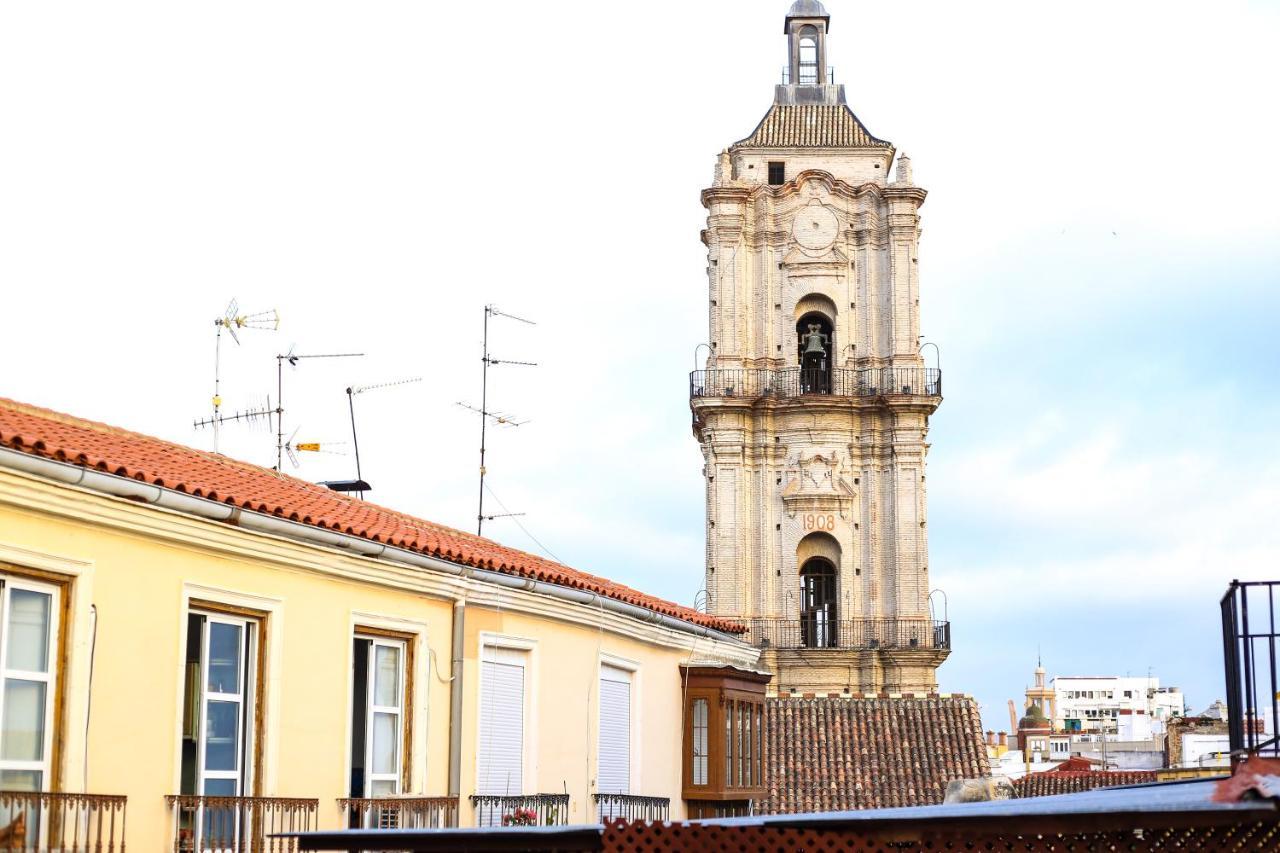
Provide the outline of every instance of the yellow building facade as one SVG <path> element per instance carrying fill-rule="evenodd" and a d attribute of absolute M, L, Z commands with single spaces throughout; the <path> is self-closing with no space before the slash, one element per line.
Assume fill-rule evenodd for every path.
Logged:
<path fill-rule="evenodd" d="M 363 512 L 363 503 L 268 471 L 78 419 L 0 401 L 0 572 L 5 689 L 0 718 L 0 779 L 5 789 L 126 796 L 128 846 L 135 850 L 186 849 L 218 833 L 254 829 L 493 822 L 594 822 L 605 805 L 593 795 L 616 794 L 609 806 L 649 797 L 669 800 L 669 817 L 682 818 L 683 665 L 703 663 L 752 670 L 759 652 L 735 638 L 731 625 L 552 563 L 543 576 L 520 568 L 537 560 L 484 540 L 378 509 L 387 517 L 463 543 L 443 556 L 388 544 L 395 537 L 346 532 L 304 513 Z M 11 803 L 0 815 L 15 832 L 62 832 L 109 810 L 105 804 L 48 804 L 16 826 L 21 810 Z M 266 477 L 282 485 L 285 501 L 252 509 L 227 493 L 271 486 Z M 193 478 L 213 470 L 211 483 L 156 484 L 186 465 Z M 390 798 L 382 807 L 344 803 L 353 796 Z M 224 803 L 198 798 L 217 793 L 241 798 Z M 289 498 L 303 515 L 290 520 Z M 517 802 L 514 796 L 559 795 Z"/>

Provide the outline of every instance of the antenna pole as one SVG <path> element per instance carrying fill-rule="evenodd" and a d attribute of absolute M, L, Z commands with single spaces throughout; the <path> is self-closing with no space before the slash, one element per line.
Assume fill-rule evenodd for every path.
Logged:
<path fill-rule="evenodd" d="M 482 373 L 482 386 L 480 454 L 479 481 L 479 494 L 477 520 L 477 535 L 482 535 L 484 518 L 483 509 L 484 500 L 485 458 L 485 451 L 487 418 L 484 413 L 487 413 L 487 372 L 490 360 L 487 345 L 487 339 L 488 323 L 492 306 L 486 305 L 484 309 Z"/>
<path fill-rule="evenodd" d="M 282 471 L 283 439 L 283 431 L 282 418 L 284 410 L 282 396 L 282 369 L 284 356 L 277 355 L 277 405 L 276 409 L 277 429 L 277 464 L 275 469 L 278 473 Z"/>
<path fill-rule="evenodd" d="M 216 325 L 215 354 L 215 392 L 213 398 L 213 450 L 216 455 L 219 445 L 219 432 L 218 419 L 220 404 L 220 353 L 221 323 Z"/>
<path fill-rule="evenodd" d="M 362 479 L 360 460 L 354 412 L 354 395 L 352 387 L 348 387 L 346 390 L 348 396 L 350 417 L 357 474 L 357 481 Z M 360 499 L 364 500 L 364 491 L 360 489 Z"/>

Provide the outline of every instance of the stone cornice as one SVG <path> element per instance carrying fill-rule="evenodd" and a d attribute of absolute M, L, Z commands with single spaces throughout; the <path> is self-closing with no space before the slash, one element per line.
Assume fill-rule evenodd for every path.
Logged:
<path fill-rule="evenodd" d="M 867 182 L 857 185 L 852 185 L 823 170 L 807 169 L 797 174 L 793 179 L 781 185 L 757 184 L 728 184 L 704 189 L 701 194 L 703 206 L 709 208 L 712 202 L 748 204 L 763 196 L 768 196 L 774 199 L 784 199 L 797 194 L 804 183 L 815 180 L 823 183 L 831 194 L 853 201 L 865 195 L 872 195 L 880 199 L 886 198 L 891 188 L 875 182 Z M 919 195 L 922 202 L 925 191 L 918 188 L 900 188 L 896 196 L 903 197 L 901 190 L 908 190 Z"/>

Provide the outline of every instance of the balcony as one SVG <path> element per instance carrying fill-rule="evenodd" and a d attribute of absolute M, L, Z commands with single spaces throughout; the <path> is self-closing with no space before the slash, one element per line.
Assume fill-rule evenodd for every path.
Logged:
<path fill-rule="evenodd" d="M 453 828 L 458 826 L 458 797 L 395 796 L 374 798 L 343 798 L 338 800 L 339 808 L 348 814 L 349 825 L 354 828 L 386 829 L 407 828 Z"/>
<path fill-rule="evenodd" d="M 126 796 L 64 793 L 0 791 L 0 850 L 48 853 L 69 853 L 73 851 L 97 851 L 112 853 L 125 850 Z"/>
<path fill-rule="evenodd" d="M 836 368 L 829 371 L 793 367 L 779 369 L 735 368 L 692 371 L 690 375 L 690 401 L 705 398 L 783 399 L 810 396 L 824 396 L 854 398 L 896 397 L 917 397 L 940 398 L 942 393 L 941 371 L 936 368 L 876 368 L 850 369 Z"/>
<path fill-rule="evenodd" d="M 477 826 L 541 826 L 568 825 L 569 794 L 536 794 L 520 796 L 472 795 L 470 799 L 476 813 Z"/>
<path fill-rule="evenodd" d="M 759 648 L 796 649 L 892 650 L 913 649 L 950 650 L 950 622 L 926 619 L 896 618 L 863 618 L 828 621 L 810 617 L 806 618 L 758 618 L 743 620 L 749 629 L 744 639 Z"/>
<path fill-rule="evenodd" d="M 618 819 L 629 821 L 665 821 L 669 819 L 670 798 L 622 794 L 594 794 L 593 799 L 596 805 L 598 819 L 602 823 L 608 823 Z"/>
<path fill-rule="evenodd" d="M 288 852 L 297 850 L 296 839 L 273 838 L 273 834 L 310 831 L 315 828 L 319 800 L 300 798 L 169 795 L 164 798 L 173 814 L 174 828 L 174 853 L 194 853 L 198 851 L 212 851 L 242 853 Z"/>

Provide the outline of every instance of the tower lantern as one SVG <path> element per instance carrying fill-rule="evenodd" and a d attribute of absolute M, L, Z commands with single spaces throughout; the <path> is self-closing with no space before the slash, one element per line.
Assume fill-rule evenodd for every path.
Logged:
<path fill-rule="evenodd" d="M 784 21 L 790 67 L 768 111 L 751 133 L 717 156 L 713 184 L 701 194 L 707 214 L 709 337 L 705 367 L 691 374 L 690 399 L 706 477 L 706 586 L 709 611 L 745 621 L 780 689 L 927 692 L 937 690 L 935 669 L 950 652 L 949 626 L 930 614 L 925 489 L 928 418 L 941 402 L 941 377 L 919 355 L 918 210 L 926 197 L 904 161 L 892 176 L 895 146 L 871 134 L 850 108 L 826 66 L 829 15 L 818 0 L 795 0 Z"/>
<path fill-rule="evenodd" d="M 822 4 L 816 0 L 796 0 L 786 16 L 784 31 L 788 37 L 789 53 L 789 63 L 786 83 L 807 87 L 825 86 L 830 82 L 827 67 L 826 38 L 830 18 Z"/>

